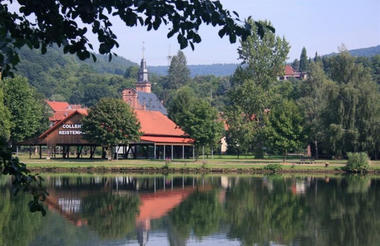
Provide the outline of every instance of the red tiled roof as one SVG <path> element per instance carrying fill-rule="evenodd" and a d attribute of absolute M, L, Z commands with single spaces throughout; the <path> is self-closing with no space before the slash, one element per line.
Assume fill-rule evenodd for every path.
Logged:
<path fill-rule="evenodd" d="M 141 125 L 141 131 L 146 135 L 172 136 L 186 136 L 185 132 L 165 115 L 158 111 L 135 110 L 136 116 L 139 121 Z"/>
<path fill-rule="evenodd" d="M 49 121 L 58 121 L 62 120 L 68 116 L 70 114 L 76 110 L 66 110 L 64 111 L 58 111 L 54 112 L 54 113 L 50 118 L 49 116 Z"/>
<path fill-rule="evenodd" d="M 290 65 L 286 65 L 285 68 L 285 75 L 294 75 L 295 71 L 294 70 Z"/>
<path fill-rule="evenodd" d="M 190 195 L 197 190 L 202 192 L 212 190 L 212 187 L 208 185 L 207 186 L 194 188 L 194 187 L 177 188 L 170 190 L 160 190 L 154 193 L 148 193 L 139 195 L 141 203 L 139 207 L 140 212 L 136 219 L 137 222 L 141 222 L 147 220 L 156 219 L 160 218 L 164 216 L 169 212 L 176 207 Z"/>
<path fill-rule="evenodd" d="M 67 117 L 67 116 L 73 112 L 78 109 L 81 109 L 81 105 L 77 104 L 68 104 L 67 102 L 63 102 L 53 101 L 46 100 L 46 102 L 51 108 L 53 112 L 53 115 L 49 117 L 49 121 L 54 122 L 56 122 L 62 120 Z"/>
<path fill-rule="evenodd" d="M 196 190 L 191 187 L 187 187 L 184 189 L 176 189 L 169 191 L 158 191 L 152 194 L 149 193 L 140 195 L 141 205 L 140 203 L 139 209 L 140 213 L 136 219 L 137 222 L 141 222 L 147 220 L 160 218 L 165 215 L 170 211 L 177 206 L 191 194 Z"/>
<path fill-rule="evenodd" d="M 146 136 L 144 135 L 140 137 L 141 141 L 153 142 L 158 143 L 170 143 L 189 144 L 193 144 L 194 142 L 194 140 L 188 137 L 189 138 L 183 137 L 173 137 L 161 136 L 163 137 L 157 136 Z"/>
<path fill-rule="evenodd" d="M 39 138 L 43 138 L 45 137 L 60 126 L 68 119 L 70 118 L 77 113 L 82 114 L 80 115 L 86 116 L 87 114 L 87 109 L 78 109 L 72 112 L 67 116 L 63 119 L 58 122 L 58 123 L 51 127 L 39 136 Z"/>
<path fill-rule="evenodd" d="M 52 110 L 56 112 L 57 111 L 64 111 L 68 109 L 69 108 L 69 104 L 67 102 L 63 102 L 53 101 L 46 100 L 46 102 L 52 109 Z"/>

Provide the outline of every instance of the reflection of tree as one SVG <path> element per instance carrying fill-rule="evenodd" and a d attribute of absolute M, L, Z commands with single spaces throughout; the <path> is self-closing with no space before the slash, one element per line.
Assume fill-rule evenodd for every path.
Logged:
<path fill-rule="evenodd" d="M 318 181 L 318 195 L 316 196 L 311 192 L 307 193 L 307 202 L 311 205 L 310 213 L 307 219 L 307 224 L 306 228 L 314 228 L 311 230 L 306 230 L 302 233 L 304 238 L 308 238 L 304 245 L 377 245 L 380 240 L 380 217 L 379 210 L 380 190 L 375 187 L 368 188 L 368 182 L 367 178 L 350 176 L 338 182 L 340 180 L 334 180 L 327 184 Z"/>
<path fill-rule="evenodd" d="M 169 214 L 170 220 L 176 228 L 177 230 L 176 234 L 184 238 L 188 238 L 192 229 L 196 237 L 202 237 L 210 234 L 218 230 L 219 228 L 220 221 L 223 217 L 223 210 L 221 205 L 218 200 L 218 194 L 216 190 L 206 192 L 196 192 L 191 195 L 183 202 Z"/>
<path fill-rule="evenodd" d="M 167 226 L 168 234 L 168 239 L 170 246 L 185 246 L 186 244 L 186 238 L 184 238 L 182 234 L 178 232 L 178 228 L 176 228 L 169 220 L 169 222 Z"/>
<path fill-rule="evenodd" d="M 140 201 L 138 196 L 136 194 L 116 195 L 109 193 L 101 193 L 96 195 L 87 197 L 82 201 L 83 205 L 81 208 L 81 216 L 88 220 L 88 226 L 99 234 L 100 237 L 105 238 L 120 238 L 132 231 L 135 227 L 135 218 L 138 213 L 138 209 Z"/>
<path fill-rule="evenodd" d="M 10 245 L 15 246 L 29 245 L 29 243 L 33 238 L 41 226 L 42 216 L 38 214 L 31 213 L 28 206 L 28 202 L 30 201 L 30 195 L 21 194 L 21 193 L 16 196 L 12 196 L 8 189 L 4 190 L 0 189 L 0 246 Z"/>
<path fill-rule="evenodd" d="M 369 177 L 368 176 L 350 175 L 348 176 L 347 176 L 345 180 L 347 181 L 347 192 L 350 193 L 358 193 L 367 192 L 370 186 L 371 182 Z"/>
<path fill-rule="evenodd" d="M 50 213 L 48 212 L 46 217 L 44 217 L 43 225 L 41 229 L 34 240 L 27 245 L 32 246 L 39 246 L 43 245 L 56 246 L 61 246 L 84 245 L 95 245 L 98 239 L 95 233 L 89 231 L 88 227 L 77 227 L 68 221 L 57 213 Z"/>
<path fill-rule="evenodd" d="M 274 188 L 272 193 L 262 187 L 259 181 L 253 185 L 249 184 L 246 180 L 241 180 L 237 185 L 227 192 L 226 197 L 226 211 L 228 211 L 226 218 L 231 227 L 228 236 L 231 238 L 236 238 L 240 239 L 243 245 L 265 244 L 270 241 L 276 241 L 284 243 L 292 240 L 298 231 L 302 230 L 304 226 L 303 218 L 307 209 L 303 199 L 292 195 L 286 188 L 286 181 L 275 179 L 273 182 Z"/>

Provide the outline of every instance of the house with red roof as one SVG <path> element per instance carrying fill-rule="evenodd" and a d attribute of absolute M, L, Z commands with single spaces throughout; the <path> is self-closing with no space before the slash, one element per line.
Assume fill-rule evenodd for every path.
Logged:
<path fill-rule="evenodd" d="M 284 74 L 280 76 L 278 76 L 277 80 L 287 80 L 291 78 L 299 79 L 303 80 L 307 79 L 307 73 L 295 71 L 291 65 L 286 65 L 284 69 Z"/>
<path fill-rule="evenodd" d="M 127 89 L 122 92 L 122 99 L 134 109 L 137 118 L 140 123 L 143 134 L 138 142 L 116 147 L 117 157 L 120 155 L 126 158 L 149 158 L 160 159 L 189 158 L 194 155 L 194 140 L 177 125 L 167 117 L 167 112 L 161 101 L 151 91 L 151 85 L 148 79 L 148 74 L 145 59 L 142 59 L 136 88 L 131 89 Z M 41 146 L 47 146 L 47 155 L 50 157 L 56 157 L 58 153 L 64 158 L 69 158 L 73 148 L 76 148 L 75 155 L 78 159 L 82 154 L 83 148 L 89 149 L 89 155 L 91 159 L 94 155 L 96 148 L 102 145 L 102 143 L 91 143 L 84 139 L 81 129 L 81 119 L 87 115 L 87 109 L 79 107 L 81 105 L 71 105 L 65 102 L 46 101 L 52 111 L 52 116 L 50 117 L 51 127 L 39 136 L 39 137 L 32 145 L 40 145 L 40 158 L 42 158 Z M 102 157 L 105 157 L 105 151 L 103 147 L 102 152 Z"/>

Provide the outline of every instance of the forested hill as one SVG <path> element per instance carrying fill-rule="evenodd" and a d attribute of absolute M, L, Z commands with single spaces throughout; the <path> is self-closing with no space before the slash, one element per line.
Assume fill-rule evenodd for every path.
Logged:
<path fill-rule="evenodd" d="M 56 47 L 52 47 L 48 48 L 47 53 L 42 56 L 39 50 L 32 50 L 26 47 L 24 47 L 20 50 L 19 54 L 21 62 L 17 66 L 18 73 L 26 75 L 29 79 L 33 79 L 35 77 L 31 74 L 46 71 L 57 66 L 79 65 L 87 65 L 95 71 L 99 73 L 106 73 L 123 75 L 127 67 L 135 65 L 136 67 L 137 64 L 126 59 L 122 57 L 113 56 L 111 62 L 108 61 L 108 56 L 96 54 L 97 61 L 95 63 L 92 59 L 88 59 L 84 61 L 78 59 L 75 55 L 67 54 L 63 53 L 62 49 Z"/>
<path fill-rule="evenodd" d="M 230 64 L 221 64 L 199 65 L 188 65 L 188 67 L 190 71 L 190 76 L 192 77 L 208 75 L 221 76 L 228 76 L 233 74 L 238 65 L 239 64 L 228 63 Z M 168 71 L 168 66 L 151 66 L 150 68 L 149 66 L 149 71 L 158 75 L 167 75 Z"/>
<path fill-rule="evenodd" d="M 19 51 L 20 62 L 17 66 L 16 74 L 26 77 L 31 85 L 46 98 L 54 100 L 64 100 L 73 103 L 85 104 L 89 106 L 96 102 L 102 97 L 114 97 L 118 96 L 123 88 L 133 86 L 135 79 L 128 79 L 123 76 L 128 67 L 138 65 L 122 57 L 113 57 L 111 62 L 108 62 L 108 56 L 96 55 L 98 61 L 94 63 L 92 59 L 88 59 L 84 61 L 79 60 L 75 55 L 68 54 L 64 54 L 62 50 L 56 47 L 49 48 L 46 54 L 42 55 L 39 50 L 34 50 L 24 47 Z"/>
<path fill-rule="evenodd" d="M 375 46 L 366 48 L 355 49 L 349 50 L 349 52 L 352 56 L 359 57 L 371 57 L 376 55 L 380 55 L 380 45 Z M 332 53 L 325 56 L 337 55 L 337 53 Z"/>
<path fill-rule="evenodd" d="M 239 64 L 229 63 L 227 64 L 221 64 L 199 65 L 188 65 L 190 72 L 191 77 L 201 76 L 205 75 L 224 76 L 229 76 L 233 74 L 238 65 Z M 349 53 L 353 56 L 360 57 L 358 56 L 365 57 L 371 57 L 380 54 L 380 45 L 372 47 L 357 49 L 349 50 Z M 158 75 L 167 75 L 168 71 L 168 66 L 149 66 L 149 71 Z M 338 53 L 332 53 L 325 56 L 336 55 Z"/>

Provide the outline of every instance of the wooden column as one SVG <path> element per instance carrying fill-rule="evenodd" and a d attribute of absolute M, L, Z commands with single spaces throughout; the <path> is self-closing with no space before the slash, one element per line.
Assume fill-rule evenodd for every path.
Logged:
<path fill-rule="evenodd" d="M 163 158 L 165 161 L 166 157 L 166 145 L 164 145 L 163 152 Z"/>
<path fill-rule="evenodd" d="M 154 158 L 152 159 L 156 159 L 157 155 L 156 154 L 156 144 L 154 142 Z"/>
<path fill-rule="evenodd" d="M 193 161 L 195 158 L 195 148 L 193 144 Z"/>
<path fill-rule="evenodd" d="M 42 147 L 43 146 L 39 145 L 39 158 L 42 159 Z"/>
<path fill-rule="evenodd" d="M 172 157 L 174 157 L 174 153 L 173 152 L 174 148 L 172 144 L 171 147 L 171 160 L 175 159 Z"/>
<path fill-rule="evenodd" d="M 182 159 L 185 159 L 185 156 L 184 151 L 185 147 L 186 146 L 182 145 Z"/>

